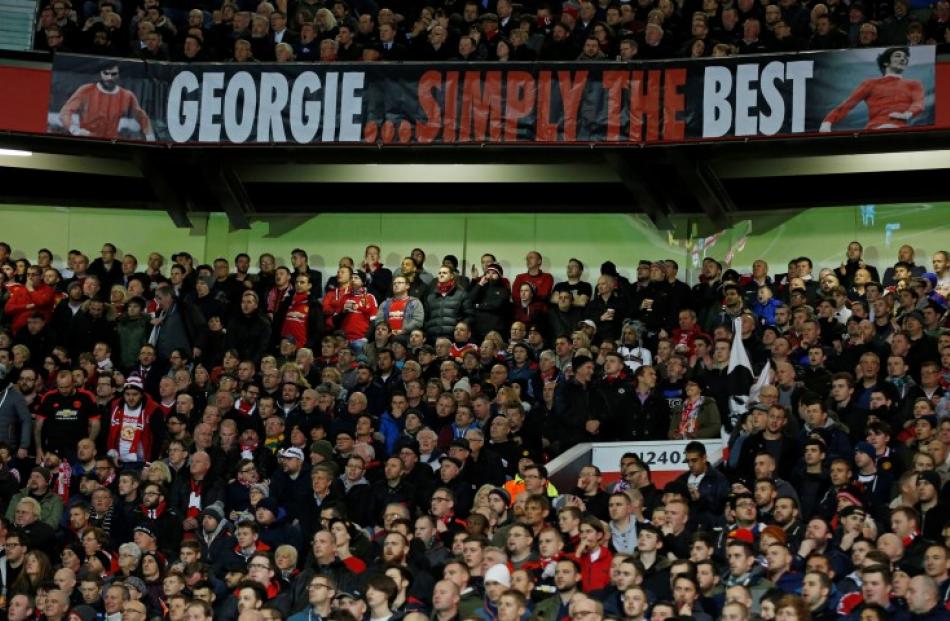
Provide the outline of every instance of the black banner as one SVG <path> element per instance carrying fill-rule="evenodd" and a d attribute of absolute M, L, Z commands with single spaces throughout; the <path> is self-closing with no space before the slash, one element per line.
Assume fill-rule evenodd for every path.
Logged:
<path fill-rule="evenodd" d="M 897 129 L 934 124 L 934 47 L 918 46 L 911 48 L 886 48 L 638 63 L 456 63 L 214 64 L 160 63 L 69 55 L 55 57 L 49 112 L 49 131 L 105 139 L 154 140 L 173 143 L 269 144 L 365 143 L 369 144 L 660 143 L 828 132 Z"/>

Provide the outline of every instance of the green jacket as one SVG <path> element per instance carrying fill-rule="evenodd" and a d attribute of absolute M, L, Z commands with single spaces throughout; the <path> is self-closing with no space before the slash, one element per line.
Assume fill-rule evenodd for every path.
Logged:
<path fill-rule="evenodd" d="M 134 366 L 137 362 L 140 348 L 147 340 L 151 332 L 151 326 L 145 317 L 140 317 L 136 319 L 132 319 L 126 316 L 121 316 L 118 321 L 116 327 L 118 347 L 117 358 L 118 368 L 124 371 Z"/>
<path fill-rule="evenodd" d="M 37 499 L 41 506 L 41 513 L 40 520 L 44 522 L 56 531 L 59 527 L 64 508 L 63 503 L 61 498 L 49 491 L 42 497 Z M 14 519 L 16 507 L 19 502 L 30 495 L 25 488 L 12 497 L 5 516 L 11 523 Z"/>
<path fill-rule="evenodd" d="M 475 611 L 483 606 L 483 599 L 474 588 L 469 587 L 460 597 L 458 617 L 462 619 L 467 619 L 475 616 Z"/>
<path fill-rule="evenodd" d="M 560 609 L 561 603 L 560 595 L 556 593 L 540 602 L 534 607 L 533 616 L 544 621 L 559 621 L 558 613 Z"/>

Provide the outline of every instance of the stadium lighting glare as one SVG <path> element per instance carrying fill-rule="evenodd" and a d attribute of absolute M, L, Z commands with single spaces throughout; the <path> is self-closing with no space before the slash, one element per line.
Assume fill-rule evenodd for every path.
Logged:
<path fill-rule="evenodd" d="M 546 182 L 553 183 L 590 182 L 616 182 L 616 173 L 603 166 L 595 164 L 550 165 L 526 164 L 460 164 L 456 163 L 436 164 L 425 163 L 385 164 L 342 164 L 298 165 L 293 167 L 265 165 L 239 166 L 238 171 L 242 180 L 252 182 L 324 182 L 347 183 L 442 183 L 456 182 L 479 183 L 511 183 Z"/>
<path fill-rule="evenodd" d="M 13 149 L 0 148 L 0 156 L 17 157 L 30 157 L 34 154 L 30 151 L 26 151 Z"/>
<path fill-rule="evenodd" d="M 724 159 L 713 165 L 714 170 L 723 178 L 737 178 L 787 176 L 909 171 L 918 170 L 936 170 L 950 168 L 950 150 L 937 150 L 840 155 L 812 156 L 807 157 L 797 156 L 769 159 Z"/>

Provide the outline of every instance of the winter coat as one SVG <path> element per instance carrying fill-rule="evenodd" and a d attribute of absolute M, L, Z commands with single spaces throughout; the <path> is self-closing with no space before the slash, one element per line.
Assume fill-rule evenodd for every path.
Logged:
<path fill-rule="evenodd" d="M 291 479 L 289 475 L 279 468 L 273 475 L 270 484 L 270 496 L 276 500 L 280 506 L 286 510 L 289 520 L 301 519 L 304 513 L 311 510 L 311 500 L 313 496 L 313 490 L 311 480 L 311 470 L 308 464 L 304 464 L 296 479 Z"/>
<path fill-rule="evenodd" d="M 256 311 L 249 315 L 241 314 L 232 318 L 228 324 L 227 333 L 227 343 L 229 348 L 236 349 L 241 360 L 250 360 L 257 364 L 267 351 L 271 332 L 271 324 L 269 320 Z"/>
<path fill-rule="evenodd" d="M 123 370 L 130 369 L 138 363 L 138 355 L 142 345 L 146 343 L 151 331 L 151 327 L 146 317 L 131 318 L 124 314 L 117 321 L 116 329 L 118 350 L 116 354 L 116 361 L 118 368 Z"/>
<path fill-rule="evenodd" d="M 558 385 L 554 411 L 548 420 L 546 435 L 552 441 L 552 445 L 557 445 L 557 452 L 562 452 L 578 443 L 589 439 L 590 435 L 586 429 L 586 423 L 590 420 L 601 420 L 608 412 L 607 404 L 603 397 L 592 384 L 584 385 L 573 379 Z"/>
<path fill-rule="evenodd" d="M 463 320 L 471 324 L 474 316 L 474 307 L 471 299 L 467 293 L 456 284 L 443 296 L 439 291 L 436 283 L 425 298 L 426 311 L 425 332 L 431 338 L 442 336 L 451 338 L 456 324 Z"/>
<path fill-rule="evenodd" d="M 477 340 L 482 338 L 491 331 L 497 331 L 504 334 L 510 309 L 510 299 L 511 293 L 503 279 L 488 280 L 483 286 L 480 281 L 475 283 L 469 292 L 475 310 L 473 332 Z"/>

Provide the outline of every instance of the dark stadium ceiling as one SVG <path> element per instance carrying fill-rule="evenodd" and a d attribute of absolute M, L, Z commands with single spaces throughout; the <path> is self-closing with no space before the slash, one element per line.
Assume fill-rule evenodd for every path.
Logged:
<path fill-rule="evenodd" d="M 189 226 L 188 213 L 225 211 L 236 229 L 245 227 L 258 214 L 378 211 L 446 212 L 457 209 L 505 212 L 583 211 L 645 213 L 661 228 L 670 228 L 673 217 L 695 216 L 702 229 L 714 230 L 756 212 L 849 204 L 946 200 L 950 151 L 947 131 L 898 135 L 865 135 L 637 148 L 541 147 L 438 147 L 226 148 L 113 144 L 50 136 L 0 134 L 0 203 L 165 209 L 179 226 Z"/>

